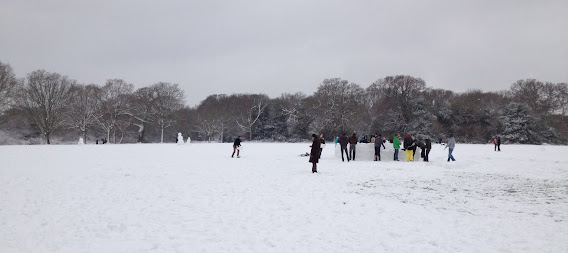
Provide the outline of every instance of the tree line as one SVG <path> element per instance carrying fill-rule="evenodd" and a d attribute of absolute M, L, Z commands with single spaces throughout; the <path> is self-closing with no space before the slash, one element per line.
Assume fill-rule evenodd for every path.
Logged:
<path fill-rule="evenodd" d="M 312 95 L 297 93 L 271 98 L 264 94 L 217 94 L 209 96 L 196 106 L 190 107 L 184 104 L 184 91 L 176 84 L 161 82 L 135 89 L 133 85 L 121 79 L 108 79 L 103 85 L 83 84 L 62 75 L 41 70 L 34 71 L 21 78 L 16 77 L 10 65 L 0 62 L 0 131 L 4 131 L 4 143 L 52 143 L 55 138 L 60 143 L 76 141 L 80 135 L 85 142 L 93 143 L 95 139 L 105 139 L 112 143 L 175 142 L 178 131 L 195 140 L 215 142 L 228 142 L 240 135 L 249 140 L 284 141 L 304 141 L 313 133 L 322 133 L 329 139 L 344 133 L 356 133 L 360 136 L 378 132 L 385 136 L 409 132 L 420 138 L 442 139 L 452 132 L 460 142 L 487 143 L 497 134 L 507 143 L 543 144 L 568 144 L 568 85 L 564 83 L 552 83 L 529 79 L 520 80 L 512 84 L 509 90 L 494 92 L 475 90 L 459 93 L 448 90 L 431 88 L 420 78 L 403 75 L 383 77 L 366 87 L 338 78 L 324 79 Z"/>

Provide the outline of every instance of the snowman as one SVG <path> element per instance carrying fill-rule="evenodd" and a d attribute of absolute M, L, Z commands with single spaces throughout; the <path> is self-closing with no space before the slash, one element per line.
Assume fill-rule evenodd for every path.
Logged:
<path fill-rule="evenodd" d="M 182 133 L 178 133 L 177 142 L 179 145 L 184 144 L 184 142 L 183 138 Z"/>
<path fill-rule="evenodd" d="M 78 143 L 79 145 L 83 145 L 84 143 L 84 139 L 81 137 L 80 136 Z"/>
<path fill-rule="evenodd" d="M 186 144 L 190 144 L 191 140 L 192 139 L 188 136 L 186 143 Z"/>

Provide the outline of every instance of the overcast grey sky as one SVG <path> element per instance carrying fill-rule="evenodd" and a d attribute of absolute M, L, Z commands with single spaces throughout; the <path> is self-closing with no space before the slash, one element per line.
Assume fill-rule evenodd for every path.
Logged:
<path fill-rule="evenodd" d="M 532 78 L 554 82 L 568 82 L 568 1 L 481 0 L 467 1 L 365 1 L 349 0 L 222 1 L 210 0 L 188 1 L 99 0 L 85 1 L 77 0 L 61 1 L 0 0 L 0 61 L 11 64 L 18 76 L 22 77 L 34 70 L 41 69 L 66 75 L 81 82 L 103 84 L 108 78 L 121 78 L 140 87 L 163 81 L 177 83 L 185 90 L 187 105 L 197 104 L 208 95 L 218 93 L 265 93 L 272 97 L 288 92 L 313 93 L 324 78 L 340 77 L 366 87 L 378 78 L 390 75 L 406 74 L 423 78 L 430 87 L 464 91 L 469 89 L 498 90 L 507 89 L 517 79 Z"/>

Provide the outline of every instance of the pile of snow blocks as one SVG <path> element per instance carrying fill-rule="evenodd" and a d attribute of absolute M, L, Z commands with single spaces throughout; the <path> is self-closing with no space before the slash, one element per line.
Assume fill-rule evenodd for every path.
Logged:
<path fill-rule="evenodd" d="M 374 160 L 374 147 L 375 147 L 373 143 L 358 143 L 356 146 L 356 153 L 355 160 L 366 161 L 370 161 Z M 385 148 L 381 147 L 381 161 L 393 161 L 394 155 L 394 149 L 391 143 L 385 143 Z M 335 157 L 341 161 L 340 145 L 338 143 L 335 149 Z M 405 151 L 399 149 L 399 161 L 405 161 L 406 159 Z M 420 154 L 417 154 L 413 157 L 416 159 L 420 159 Z M 418 147 L 417 152 L 421 151 Z M 347 149 L 349 152 L 349 144 Z"/>

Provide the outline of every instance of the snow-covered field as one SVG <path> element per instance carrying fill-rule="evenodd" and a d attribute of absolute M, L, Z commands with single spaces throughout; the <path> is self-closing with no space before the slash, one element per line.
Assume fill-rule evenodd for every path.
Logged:
<path fill-rule="evenodd" d="M 394 162 L 391 157 L 383 157 L 383 162 L 361 161 L 343 163 L 335 157 L 332 143 L 325 148 L 323 157 L 318 166 L 319 174 L 312 174 L 308 158 L 298 155 L 309 151 L 308 144 L 245 143 L 241 159 L 231 158 L 232 144 L 193 144 L 189 145 L 161 144 L 46 146 L 0 146 L 0 252 L 352 252 L 568 252 L 568 147 L 554 146 L 504 145 L 501 152 L 494 152 L 492 145 L 457 145 L 454 154 L 457 162 L 445 162 L 446 153 L 439 144 L 433 147 L 431 162 Z"/>

